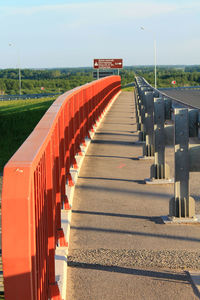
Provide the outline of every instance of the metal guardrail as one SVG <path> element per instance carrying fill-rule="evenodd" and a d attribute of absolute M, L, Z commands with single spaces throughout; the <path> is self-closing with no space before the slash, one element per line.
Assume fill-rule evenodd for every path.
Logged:
<path fill-rule="evenodd" d="M 37 99 L 47 97 L 60 95 L 60 93 L 43 93 L 41 94 L 32 94 L 16 95 L 0 95 L 0 101 L 19 100 L 34 99 Z"/>
<path fill-rule="evenodd" d="M 162 88 L 158 88 L 159 91 L 168 90 L 185 90 L 196 89 L 200 89 L 200 86 L 190 86 L 186 87 L 174 87 Z"/>
<path fill-rule="evenodd" d="M 66 184 L 73 185 L 70 169 L 71 166 L 77 167 L 75 155 L 80 151 L 80 147 L 100 116 L 121 88 L 121 80 L 119 76 L 110 76 L 67 92 L 59 97 L 51 106 L 31 134 L 6 165 L 4 169 L 2 197 L 2 252 L 5 296 L 6 300 L 20 299 L 29 300 L 45 300 L 52 299 L 61 300 L 60 292 L 55 277 L 55 249 L 58 244 L 61 248 L 67 246 L 61 223 L 61 209 L 70 209 L 68 200 L 65 193 Z"/>
<path fill-rule="evenodd" d="M 199 222 L 199 217 L 195 215 L 195 200 L 190 196 L 189 187 L 189 172 L 200 172 L 200 141 L 198 141 L 200 124 L 200 111 L 196 108 L 164 94 L 160 90 L 154 89 L 143 77 L 136 77 L 136 87 L 135 91 L 136 107 L 136 113 L 137 127 L 139 131 L 139 141 L 143 143 L 143 158 L 154 158 L 154 163 L 151 167 L 151 176 L 149 180 L 153 184 L 162 183 L 175 183 L 174 196 L 171 200 L 168 220 L 182 222 Z M 165 147 L 168 145 L 174 145 L 174 149 L 175 173 L 174 180 L 170 179 L 169 167 L 165 162 Z M 195 138 L 196 144 L 190 144 L 190 137 Z M 166 124 L 168 119 L 171 124 Z"/>

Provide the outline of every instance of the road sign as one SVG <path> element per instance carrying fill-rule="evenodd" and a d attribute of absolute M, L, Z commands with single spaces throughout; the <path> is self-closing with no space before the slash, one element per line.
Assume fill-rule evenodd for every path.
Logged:
<path fill-rule="evenodd" d="M 123 68 L 123 60 L 121 59 L 94 59 L 94 68 L 97 69 L 119 69 Z"/>
<path fill-rule="evenodd" d="M 176 81 L 174 80 L 170 83 L 174 85 L 176 84 Z"/>

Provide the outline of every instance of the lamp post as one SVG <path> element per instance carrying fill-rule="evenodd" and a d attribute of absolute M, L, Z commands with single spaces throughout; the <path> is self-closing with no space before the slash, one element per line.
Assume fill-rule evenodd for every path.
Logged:
<path fill-rule="evenodd" d="M 156 44 L 156 40 L 154 34 L 150 31 L 153 35 L 154 37 L 154 86 L 156 90 L 157 87 L 157 53 Z M 139 28 L 142 30 L 147 30 L 142 26 Z"/>
<path fill-rule="evenodd" d="M 21 96 L 21 75 L 20 60 L 20 54 L 18 50 L 18 71 L 19 85 L 19 93 Z M 11 43 L 9 43 L 9 46 L 11 47 L 14 45 Z"/>

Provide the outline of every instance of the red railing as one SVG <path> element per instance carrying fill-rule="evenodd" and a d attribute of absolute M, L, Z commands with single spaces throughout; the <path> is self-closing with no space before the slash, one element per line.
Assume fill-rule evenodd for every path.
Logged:
<path fill-rule="evenodd" d="M 28 138 L 6 165 L 4 169 L 2 199 L 2 252 L 5 296 L 5 300 L 36 300 L 61 299 L 60 294 L 55 278 L 55 251 L 56 245 L 67 246 L 61 226 L 61 209 L 70 209 L 68 200 L 65 194 L 65 184 L 73 185 L 70 170 L 71 166 L 77 167 L 75 155 L 80 152 L 80 146 L 85 140 L 93 126 L 109 103 L 121 88 L 120 76 L 111 76 L 80 87 L 61 95 L 48 110 Z"/>

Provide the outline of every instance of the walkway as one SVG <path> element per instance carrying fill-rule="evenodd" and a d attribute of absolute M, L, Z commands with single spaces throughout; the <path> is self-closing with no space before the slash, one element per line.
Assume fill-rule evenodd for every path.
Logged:
<path fill-rule="evenodd" d="M 131 299 L 144 300 L 168 299 L 179 300 L 199 299 L 196 291 L 191 282 L 186 270 L 191 269 L 200 269 L 199 252 L 199 245 L 200 227 L 192 225 L 163 225 L 159 216 L 168 214 L 169 199 L 173 196 L 173 185 L 154 186 L 146 185 L 143 180 L 149 176 L 149 169 L 152 162 L 137 159 L 142 153 L 142 146 L 137 143 L 138 137 L 136 130 L 133 93 L 123 92 L 114 104 L 97 131 L 84 160 L 75 191 L 73 206 L 70 243 L 68 262 L 68 300 L 127 300 Z"/>

